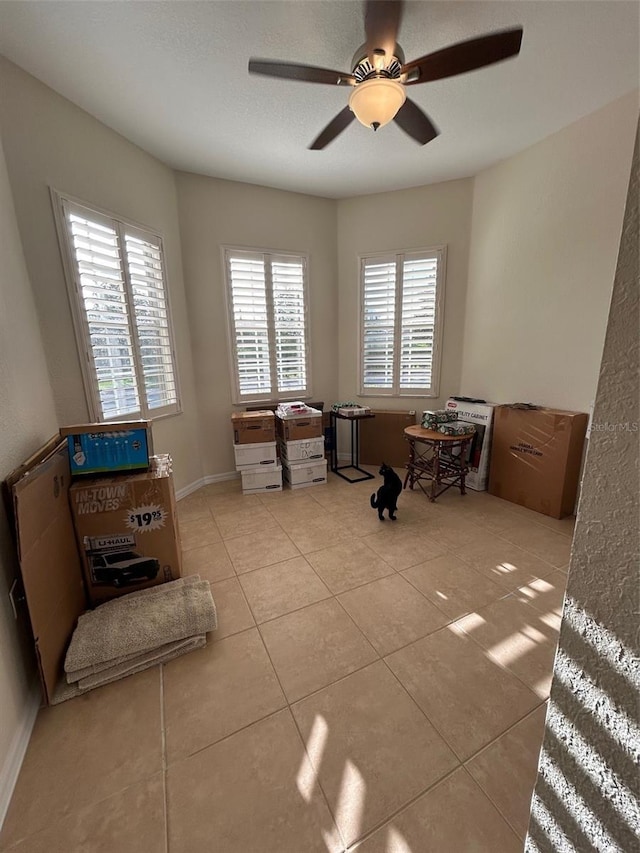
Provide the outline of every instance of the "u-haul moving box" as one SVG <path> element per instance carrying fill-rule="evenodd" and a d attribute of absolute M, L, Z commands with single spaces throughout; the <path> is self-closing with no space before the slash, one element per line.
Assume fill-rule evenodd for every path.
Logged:
<path fill-rule="evenodd" d="M 493 419 L 495 403 L 473 403 L 457 400 L 450 398 L 446 404 L 446 410 L 455 412 L 459 421 L 475 424 L 476 431 L 473 439 L 470 444 L 468 460 L 469 470 L 465 479 L 466 486 L 475 491 L 485 491 L 488 485 Z"/>
<path fill-rule="evenodd" d="M 138 475 L 93 479 L 72 484 L 69 494 L 77 542 L 82 561 L 88 596 L 93 605 L 128 592 L 152 586 L 181 577 L 180 548 L 175 507 L 175 499 L 172 476 L 146 472 Z"/>

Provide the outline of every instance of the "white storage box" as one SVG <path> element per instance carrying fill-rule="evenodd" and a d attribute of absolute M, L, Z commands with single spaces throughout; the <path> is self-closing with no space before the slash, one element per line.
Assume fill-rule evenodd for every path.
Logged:
<path fill-rule="evenodd" d="M 322 484 L 327 482 L 327 461 L 323 459 L 317 461 L 283 465 L 283 473 L 284 479 L 289 485 L 291 489 L 298 489 L 312 486 Z"/>
<path fill-rule="evenodd" d="M 252 493 L 257 493 L 273 491 L 282 491 L 282 467 L 278 465 L 278 467 L 245 469 L 241 471 L 243 494 Z"/>
<path fill-rule="evenodd" d="M 342 406 L 344 407 L 339 407 L 337 411 L 339 415 L 346 417 L 355 417 L 368 414 L 371 410 L 370 407 L 364 406 Z"/>
<path fill-rule="evenodd" d="M 314 437 L 316 438 L 303 439 L 281 442 L 280 447 L 280 451 L 283 462 L 294 463 L 303 462 L 309 460 L 320 460 L 324 459 L 324 437 Z"/>
<path fill-rule="evenodd" d="M 473 403 L 452 399 L 448 399 L 445 410 L 456 413 L 458 421 L 473 424 L 476 428 L 474 439 L 470 443 L 468 460 L 469 469 L 465 479 L 466 486 L 475 491 L 485 491 L 488 485 L 493 416 L 496 403 Z"/>
<path fill-rule="evenodd" d="M 275 441 L 271 442 L 250 444 L 234 444 L 234 449 L 236 469 L 241 471 L 247 469 L 261 467 L 275 468 L 278 464 L 277 446 Z"/>

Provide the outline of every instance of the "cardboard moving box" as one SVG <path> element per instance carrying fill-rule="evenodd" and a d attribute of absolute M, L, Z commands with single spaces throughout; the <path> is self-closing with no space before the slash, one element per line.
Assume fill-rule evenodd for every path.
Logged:
<path fill-rule="evenodd" d="M 78 618 L 86 610 L 86 600 L 79 555 L 77 550 L 68 496 L 71 478 L 67 445 L 58 441 L 57 450 L 42 461 L 35 458 L 7 482 L 11 495 L 21 575 L 45 704 L 50 704 L 63 670 L 63 663 L 68 643 Z"/>
<path fill-rule="evenodd" d="M 283 418 L 280 414 L 276 413 L 276 431 L 280 439 L 286 441 L 294 441 L 304 439 L 314 438 L 323 436 L 323 413 L 318 410 L 312 409 L 304 414 Z"/>
<path fill-rule="evenodd" d="M 175 497 L 171 475 L 156 475 L 152 471 L 135 475 L 96 479 L 74 483 L 69 490 L 69 496 L 78 546 L 81 556 L 88 596 L 93 605 L 122 594 L 177 579 L 181 574 L 181 556 L 176 516 Z"/>
<path fill-rule="evenodd" d="M 503 405 L 495 407 L 489 485 L 488 491 L 492 494 L 552 517 L 561 518 L 574 512 L 584 443 L 588 419 L 588 414 L 544 408 L 521 408 Z"/>
<path fill-rule="evenodd" d="M 238 445 L 245 444 L 275 442 L 275 417 L 273 412 L 268 410 L 258 410 L 260 411 L 232 413 L 231 419 L 234 435 L 234 444 Z"/>

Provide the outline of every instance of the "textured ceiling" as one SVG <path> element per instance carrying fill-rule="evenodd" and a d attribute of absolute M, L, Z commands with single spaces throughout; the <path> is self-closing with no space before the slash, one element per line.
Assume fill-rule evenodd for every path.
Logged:
<path fill-rule="evenodd" d="M 410 95 L 442 131 L 436 140 L 421 148 L 392 123 L 375 134 L 355 122 L 324 151 L 307 151 L 308 144 L 347 102 L 350 89 L 250 76 L 246 68 L 250 57 L 280 59 L 349 71 L 353 54 L 364 40 L 363 3 L 315 0 L 194 2 L 189 0 L 104 2 L 87 0 L 76 2 L 4 0 L 0 3 L 0 50 L 5 56 L 133 142 L 177 169 L 335 198 L 403 188 L 468 176 L 517 152 L 640 85 L 639 3 L 583 0 L 522 2 L 407 2 L 398 40 L 408 61 L 458 41 L 517 24 L 524 26 L 523 46 L 518 58 L 458 77 L 412 87 Z"/>

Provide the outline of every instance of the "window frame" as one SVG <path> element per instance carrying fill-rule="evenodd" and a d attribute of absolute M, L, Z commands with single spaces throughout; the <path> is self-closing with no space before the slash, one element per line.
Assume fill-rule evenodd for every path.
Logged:
<path fill-rule="evenodd" d="M 227 337 L 227 346 L 232 404 L 239 407 L 248 404 L 270 402 L 283 402 L 308 399 L 312 398 L 311 331 L 309 304 L 310 284 L 309 257 L 307 253 L 287 250 L 260 248 L 223 244 L 221 248 L 221 254 L 224 289 Z M 233 314 L 233 298 L 229 262 L 229 258 L 234 252 L 254 259 L 261 257 L 266 268 L 266 260 L 272 258 L 294 259 L 302 262 L 303 278 L 306 388 L 299 392 L 278 392 L 277 387 L 277 364 L 275 354 L 274 332 L 275 328 L 272 280 L 271 273 L 265 269 L 265 281 L 269 350 L 269 360 L 272 388 L 269 393 L 260 394 L 242 395 L 240 389 L 235 329 Z"/>
<path fill-rule="evenodd" d="M 92 421 L 105 423 L 139 419 L 160 419 L 183 413 L 179 371 L 176 350 L 170 289 L 168 280 L 166 255 L 163 236 L 158 229 L 153 229 L 49 186 L 68 299 L 85 394 L 85 398 Z M 110 227 L 115 228 L 118 239 L 132 345 L 136 376 L 136 380 L 143 375 L 139 345 L 139 334 L 133 310 L 133 297 L 127 260 L 125 229 L 133 236 L 156 243 L 161 256 L 163 289 L 166 303 L 168 332 L 176 394 L 176 403 L 152 409 L 148 405 L 146 387 L 138 388 L 139 410 L 104 418 L 98 385 L 97 372 L 89 332 L 89 326 L 83 302 L 77 264 L 73 249 L 64 207 L 65 203 L 83 208 L 98 221 L 107 220 Z"/>
<path fill-rule="evenodd" d="M 393 250 L 358 255 L 359 314 L 358 341 L 358 374 L 359 396 L 364 397 L 416 398 L 439 398 L 442 343 L 443 337 L 446 276 L 447 246 L 443 244 L 425 248 Z M 435 256 L 437 260 L 436 289 L 431 384 L 428 390 L 416 388 L 404 390 L 399 387 L 400 357 L 402 290 L 403 283 L 401 274 L 404 258 L 428 259 Z M 391 389 L 364 387 L 364 348 L 365 318 L 364 307 L 366 262 L 371 260 L 390 259 L 395 257 L 396 271 L 394 313 L 395 311 L 393 370 L 393 385 Z"/>

